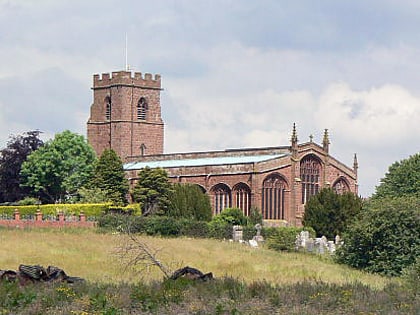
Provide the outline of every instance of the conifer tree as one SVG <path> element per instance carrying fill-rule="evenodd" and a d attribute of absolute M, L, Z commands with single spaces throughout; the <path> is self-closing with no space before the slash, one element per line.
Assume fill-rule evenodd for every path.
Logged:
<path fill-rule="evenodd" d="M 127 200 L 126 196 L 128 192 L 129 185 L 124 173 L 122 161 L 113 149 L 105 149 L 95 165 L 95 171 L 92 183 L 92 188 L 98 188 L 104 192 L 107 197 L 107 199 L 116 205 L 123 205 L 127 204 Z"/>

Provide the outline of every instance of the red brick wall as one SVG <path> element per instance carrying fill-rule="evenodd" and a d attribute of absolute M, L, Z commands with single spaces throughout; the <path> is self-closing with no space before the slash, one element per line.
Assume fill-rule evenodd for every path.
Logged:
<path fill-rule="evenodd" d="M 161 80 L 159 75 L 153 77 L 149 74 L 142 75 L 136 72 L 133 76 L 130 72 L 120 71 L 122 72 L 113 72 L 111 77 L 109 74 L 102 74 L 102 79 L 98 75 L 94 75 L 93 89 L 93 103 L 91 107 L 91 114 L 87 126 L 87 133 L 88 141 L 93 147 L 98 156 L 107 148 L 111 148 L 124 160 L 129 156 L 137 155 L 141 154 L 141 144 L 145 145 L 145 154 L 163 154 L 164 126 L 161 116 L 160 96 L 161 86 Z M 146 120 L 137 120 L 137 104 L 142 96 L 147 100 L 148 108 L 146 116 Z M 106 121 L 106 103 L 105 101 L 108 96 L 111 100 L 111 121 Z"/>

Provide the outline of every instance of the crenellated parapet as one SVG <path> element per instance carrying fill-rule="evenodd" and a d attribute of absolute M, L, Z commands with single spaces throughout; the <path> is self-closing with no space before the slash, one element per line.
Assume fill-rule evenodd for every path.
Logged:
<path fill-rule="evenodd" d="M 161 76 L 158 74 L 153 75 L 149 73 L 145 73 L 144 76 L 141 72 L 121 71 L 109 73 L 95 74 L 93 77 L 93 89 L 100 88 L 106 88 L 112 86 L 120 85 L 129 86 L 136 86 L 146 88 L 161 89 Z"/>

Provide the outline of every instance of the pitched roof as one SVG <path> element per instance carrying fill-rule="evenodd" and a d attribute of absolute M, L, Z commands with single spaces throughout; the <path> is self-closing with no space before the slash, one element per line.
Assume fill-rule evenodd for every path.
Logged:
<path fill-rule="evenodd" d="M 236 156 L 230 156 L 208 157 L 199 158 L 177 159 L 154 161 L 146 161 L 132 162 L 124 164 L 124 170 L 128 171 L 141 169 L 146 167 L 155 168 L 195 167 L 200 166 L 228 165 L 239 164 L 245 164 L 261 162 L 266 161 L 272 159 L 283 157 L 289 155 L 286 153 L 281 154 L 270 154 L 258 155 Z"/>

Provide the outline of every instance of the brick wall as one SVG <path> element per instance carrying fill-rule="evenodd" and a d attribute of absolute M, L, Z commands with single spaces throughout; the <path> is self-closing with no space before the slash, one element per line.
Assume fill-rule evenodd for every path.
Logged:
<path fill-rule="evenodd" d="M 43 227 L 44 228 L 48 227 L 52 228 L 69 227 L 81 227 L 90 228 L 96 226 L 96 222 L 86 221 L 86 216 L 82 213 L 77 217 L 73 217 L 71 221 L 67 221 L 63 213 L 59 213 L 56 220 L 44 220 L 42 213 L 38 210 L 33 220 L 22 219 L 18 210 L 16 210 L 13 215 L 13 219 L 9 220 L 1 219 L 0 224 L 2 226 L 18 228 L 39 227 L 39 228 Z"/>

